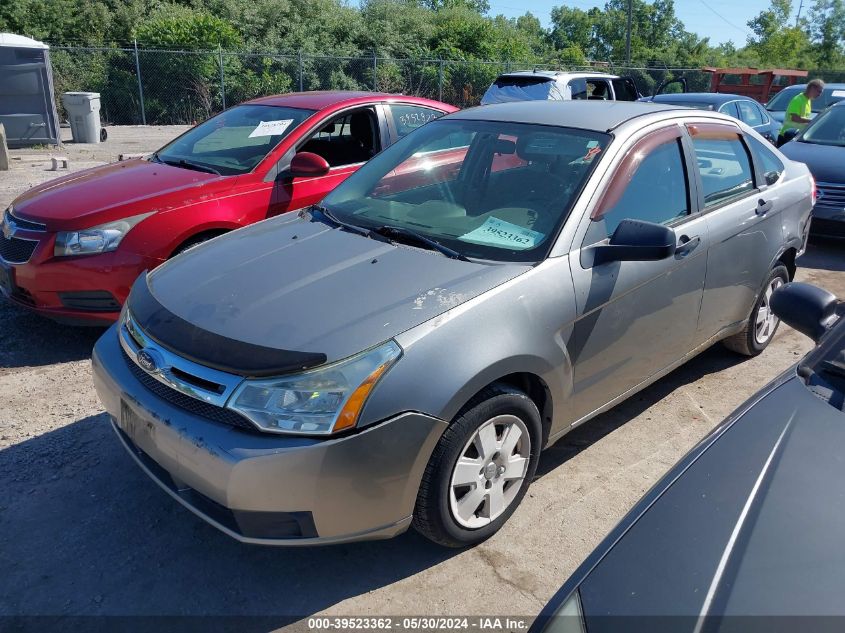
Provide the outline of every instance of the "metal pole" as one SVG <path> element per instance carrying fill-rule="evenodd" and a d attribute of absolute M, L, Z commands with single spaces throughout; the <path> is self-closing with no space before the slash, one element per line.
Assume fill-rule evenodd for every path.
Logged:
<path fill-rule="evenodd" d="M 443 100 L 443 95 L 444 73 L 444 63 L 441 58 L 439 61 L 439 83 L 438 96 L 438 100 L 442 102 Z"/>
<path fill-rule="evenodd" d="M 377 59 L 377 53 L 375 49 L 373 51 L 373 90 L 378 92 L 377 68 L 378 64 Z"/>
<path fill-rule="evenodd" d="M 141 117 L 142 125 L 146 125 L 145 108 L 141 73 L 137 40 L 134 40 L 134 49 L 136 72 L 138 84 L 139 95 L 141 110 Z"/>
<path fill-rule="evenodd" d="M 225 84 L 224 79 L 224 70 L 222 46 L 219 45 L 219 49 L 218 50 L 219 54 L 220 74 L 220 87 L 221 93 L 222 107 L 225 111 L 226 107 Z"/>
<path fill-rule="evenodd" d="M 800 19 L 801 12 L 803 7 L 803 0 L 799 1 L 799 5 L 796 17 L 795 26 L 798 27 Z"/>
<path fill-rule="evenodd" d="M 304 70 L 302 50 L 299 48 L 298 57 L 298 63 L 299 85 L 299 90 L 300 92 L 304 91 Z"/>
<path fill-rule="evenodd" d="M 628 0 L 627 17 L 626 47 L 626 62 L 630 67 L 631 61 L 631 40 L 632 18 L 632 0 Z"/>

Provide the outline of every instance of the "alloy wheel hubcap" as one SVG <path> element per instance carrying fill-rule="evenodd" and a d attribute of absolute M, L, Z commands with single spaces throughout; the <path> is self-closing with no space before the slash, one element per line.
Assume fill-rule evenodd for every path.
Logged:
<path fill-rule="evenodd" d="M 760 345 L 768 342 L 779 322 L 778 318 L 771 309 L 770 302 L 771 297 L 774 291 L 784 284 L 783 280 L 779 276 L 771 281 L 766 290 L 756 314 L 755 331 L 755 336 L 756 340 Z"/>
<path fill-rule="evenodd" d="M 490 419 L 477 429 L 464 447 L 454 467 L 450 483 L 450 509 L 454 518 L 461 526 L 472 529 L 483 527 L 493 521 L 508 509 L 523 486 L 530 459 L 530 437 L 525 423 L 518 417 L 511 415 L 501 415 Z"/>

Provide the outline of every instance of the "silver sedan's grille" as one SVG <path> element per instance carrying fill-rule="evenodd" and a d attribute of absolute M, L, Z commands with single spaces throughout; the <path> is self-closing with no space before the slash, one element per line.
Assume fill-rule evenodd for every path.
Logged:
<path fill-rule="evenodd" d="M 158 397 L 194 414 L 219 423 L 259 432 L 253 423 L 235 411 L 225 407 L 226 402 L 243 378 L 196 364 L 167 350 L 148 337 L 137 325 L 128 311 L 122 316 L 118 329 L 118 335 L 124 357 L 130 370 L 139 382 Z M 142 361 L 145 356 L 146 367 Z"/>

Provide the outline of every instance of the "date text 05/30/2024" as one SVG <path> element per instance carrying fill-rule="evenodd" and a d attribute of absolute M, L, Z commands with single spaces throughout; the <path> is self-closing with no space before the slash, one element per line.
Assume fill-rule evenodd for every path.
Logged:
<path fill-rule="evenodd" d="M 433 616 L 411 617 L 313 617 L 308 619 L 308 630 L 313 633 L 325 631 L 364 630 L 427 631 L 473 630 L 488 633 L 528 631 L 532 618 L 507 616 L 437 617 Z"/>

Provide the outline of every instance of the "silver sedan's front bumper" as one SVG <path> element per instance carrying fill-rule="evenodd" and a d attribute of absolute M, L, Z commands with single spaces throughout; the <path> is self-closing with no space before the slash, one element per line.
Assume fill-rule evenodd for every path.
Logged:
<path fill-rule="evenodd" d="M 92 361 L 95 387 L 121 441 L 142 469 L 173 497 L 203 519 L 238 540 L 251 543 L 289 545 L 322 544 L 391 537 L 408 529 L 421 477 L 433 449 L 447 423 L 415 412 L 404 414 L 349 435 L 331 439 L 313 439 L 248 432 L 195 415 L 154 395 L 134 377 L 120 348 L 114 326 L 103 335 L 95 347 Z"/>

